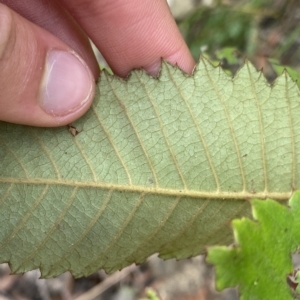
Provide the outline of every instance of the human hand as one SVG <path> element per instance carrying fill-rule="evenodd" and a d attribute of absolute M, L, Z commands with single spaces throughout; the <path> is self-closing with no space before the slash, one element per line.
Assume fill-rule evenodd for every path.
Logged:
<path fill-rule="evenodd" d="M 157 75 L 162 57 L 171 63 L 176 64 L 186 72 L 191 73 L 194 67 L 194 61 L 170 13 L 166 1 L 160 0 L 129 0 L 125 1 L 117 0 L 64 0 L 60 1 L 40 0 L 0 0 L 0 120 L 15 123 L 37 126 L 56 126 L 65 125 L 77 119 L 87 111 L 94 97 L 95 81 L 99 75 L 99 68 L 88 40 L 87 36 L 94 42 L 109 64 L 115 74 L 125 77 L 131 69 L 141 67 L 153 75 Z"/>

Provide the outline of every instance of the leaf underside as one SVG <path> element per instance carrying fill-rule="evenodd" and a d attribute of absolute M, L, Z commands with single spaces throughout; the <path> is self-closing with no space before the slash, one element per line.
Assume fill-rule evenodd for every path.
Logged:
<path fill-rule="evenodd" d="M 9 262 L 13 272 L 19 273 L 40 267 L 43 277 L 55 276 L 68 270 L 75 276 L 88 275 L 101 268 L 109 273 L 135 262 L 140 263 L 157 251 L 162 258 L 184 258 L 203 253 L 205 246 L 231 242 L 230 220 L 250 213 L 248 201 L 250 197 L 263 198 L 270 197 L 277 200 L 287 201 L 293 189 L 299 188 L 300 124 L 300 101 L 298 88 L 285 72 L 271 88 L 261 74 L 248 61 L 233 79 L 225 74 L 220 67 L 214 68 L 206 60 L 201 59 L 193 75 L 189 77 L 177 68 L 163 62 L 161 73 L 158 79 L 151 77 L 141 70 L 133 71 L 126 80 L 102 73 L 94 103 L 88 113 L 74 124 L 80 133 L 73 138 L 66 127 L 53 129 L 37 128 L 0 123 L 0 251 L 0 262 Z"/>

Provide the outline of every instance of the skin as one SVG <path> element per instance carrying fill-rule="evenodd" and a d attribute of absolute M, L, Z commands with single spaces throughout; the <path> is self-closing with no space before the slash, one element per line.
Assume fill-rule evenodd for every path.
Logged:
<path fill-rule="evenodd" d="M 39 0 L 0 0 L 0 120 L 15 123 L 37 126 L 59 126 L 69 124 L 84 114 L 90 106 L 94 96 L 95 82 L 99 75 L 99 68 L 87 38 L 91 39 L 103 55 L 116 75 L 124 77 L 134 68 L 143 68 L 152 75 L 157 75 L 160 67 L 161 57 L 172 63 L 176 64 L 187 73 L 192 73 L 195 63 L 180 33 L 165 1 L 161 0 L 130 0 L 126 1 L 118 0 L 65 0 L 61 1 Z M 45 72 L 45 62 L 51 49 L 56 49 L 74 54 L 85 66 L 92 82 L 92 87 L 86 101 L 74 110 L 58 115 L 45 112 L 41 107 L 39 98 Z"/>

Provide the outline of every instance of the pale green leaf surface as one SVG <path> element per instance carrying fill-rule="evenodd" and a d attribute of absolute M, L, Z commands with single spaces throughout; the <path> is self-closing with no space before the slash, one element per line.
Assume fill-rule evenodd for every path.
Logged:
<path fill-rule="evenodd" d="M 134 71 L 126 81 L 102 72 L 93 108 L 75 124 L 80 133 L 73 138 L 66 127 L 51 129 L 34 128 L 0 123 L 0 262 L 9 262 L 13 272 L 22 272 L 39 267 L 44 277 L 55 276 L 69 269 L 75 276 L 87 275 L 100 268 L 110 272 L 125 267 L 133 262 L 140 263 L 153 253 L 158 252 L 162 258 L 183 258 L 202 253 L 205 245 L 223 244 L 232 241 L 229 224 L 232 219 L 249 213 L 248 199 L 254 196 L 260 198 L 271 197 L 278 200 L 287 200 L 293 188 L 299 188 L 300 124 L 300 110 L 299 91 L 295 83 L 284 73 L 271 88 L 261 74 L 256 71 L 250 63 L 246 63 L 233 80 L 219 68 L 212 67 L 207 61 L 202 59 L 193 76 L 187 76 L 178 69 L 164 63 L 159 79 L 152 78 L 142 71 Z"/>
<path fill-rule="evenodd" d="M 252 205 L 253 215 L 257 223 L 246 218 L 235 220 L 232 223 L 236 244 L 232 247 L 213 247 L 209 249 L 207 260 L 215 265 L 217 277 L 217 288 L 222 289 L 227 287 L 238 286 L 241 296 L 240 300 L 255 299 L 262 299 L 266 300 L 281 299 L 289 300 L 294 298 L 295 292 L 291 289 L 287 283 L 287 277 L 293 270 L 291 254 L 299 249 L 300 243 L 300 191 L 296 191 L 289 201 L 289 208 L 269 199 L 265 201 L 259 200 L 253 200 Z"/>

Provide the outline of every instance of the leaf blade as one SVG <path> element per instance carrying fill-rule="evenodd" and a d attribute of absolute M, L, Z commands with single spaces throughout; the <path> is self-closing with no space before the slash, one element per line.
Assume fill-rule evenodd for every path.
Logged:
<path fill-rule="evenodd" d="M 99 268 L 111 272 L 134 262 L 141 262 L 156 251 L 164 258 L 174 257 L 181 258 L 202 253 L 204 246 L 231 241 L 229 226 L 230 219 L 249 214 L 248 198 L 255 196 L 261 198 L 271 197 L 278 200 L 286 201 L 299 180 L 300 126 L 297 116 L 300 110 L 298 87 L 284 74 L 271 89 L 248 62 L 233 80 L 219 68 L 215 68 L 202 59 L 193 76 L 184 75 L 181 70 L 164 63 L 159 79 L 152 78 L 142 71 L 134 71 L 126 81 L 103 73 L 92 109 L 74 124 L 81 132 L 73 138 L 65 128 L 48 129 L 34 128 L 0 123 L 0 155 L 3 159 L 0 169 L 0 223 L 3 229 L 0 233 L 0 246 L 5 250 L 1 255 L 0 260 L 10 262 L 13 272 L 22 272 L 34 268 L 41 268 L 43 277 L 55 276 L 68 269 L 76 276 L 87 275 Z M 266 174 L 270 189 L 266 189 Z M 47 189 L 42 199 L 37 198 Z M 258 114 L 258 101 L 262 114 Z"/>

